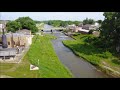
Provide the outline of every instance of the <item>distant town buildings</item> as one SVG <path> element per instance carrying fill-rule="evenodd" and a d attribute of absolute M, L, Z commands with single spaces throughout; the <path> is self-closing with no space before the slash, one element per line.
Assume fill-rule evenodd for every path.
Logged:
<path fill-rule="evenodd" d="M 94 25 L 89 24 L 83 25 L 81 22 L 81 24 L 77 26 L 73 24 L 74 25 L 69 25 L 65 28 L 68 30 L 72 30 L 70 31 L 75 32 L 87 33 L 91 30 L 98 30 L 99 26 L 100 27 L 99 23 L 95 23 Z"/>

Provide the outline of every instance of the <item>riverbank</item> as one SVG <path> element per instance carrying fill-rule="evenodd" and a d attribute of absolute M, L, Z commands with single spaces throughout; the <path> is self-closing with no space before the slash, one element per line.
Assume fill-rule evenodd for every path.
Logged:
<path fill-rule="evenodd" d="M 120 77 L 120 63 L 118 62 L 119 60 L 119 58 L 114 56 L 114 55 L 111 54 L 113 53 L 103 51 L 102 49 L 96 48 L 94 46 L 90 44 L 85 42 L 85 41 L 88 37 L 90 35 L 79 35 L 79 34 L 75 36 L 71 36 L 76 40 L 65 40 L 64 39 L 63 44 L 68 47 L 78 56 L 83 58 L 92 64 L 100 68 L 101 70 L 114 77 Z"/>

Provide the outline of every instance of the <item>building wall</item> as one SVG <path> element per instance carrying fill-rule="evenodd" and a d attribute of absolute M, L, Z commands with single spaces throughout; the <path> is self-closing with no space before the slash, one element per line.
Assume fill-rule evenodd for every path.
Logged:
<path fill-rule="evenodd" d="M 32 44 L 32 36 L 26 36 L 26 46 L 28 46 Z"/>
<path fill-rule="evenodd" d="M 11 48 L 19 46 L 28 46 L 32 44 L 32 35 L 27 35 L 21 34 L 17 35 L 13 35 L 13 39 L 12 36 L 12 34 L 8 34 L 10 35 L 6 35 L 8 44 L 8 48 Z M 1 42 L 2 41 L 2 37 L 0 37 Z"/>

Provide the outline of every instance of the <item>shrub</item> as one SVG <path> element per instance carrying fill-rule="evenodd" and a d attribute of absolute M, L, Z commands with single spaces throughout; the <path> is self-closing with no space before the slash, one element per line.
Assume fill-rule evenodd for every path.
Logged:
<path fill-rule="evenodd" d="M 77 36 L 81 34 L 80 33 L 77 33 L 73 34 L 73 36 Z"/>
<path fill-rule="evenodd" d="M 104 52 L 102 54 L 98 54 L 97 56 L 105 58 L 111 58 L 112 56 L 113 55 L 109 52 L 108 51 Z"/>
<path fill-rule="evenodd" d="M 88 33 L 88 34 L 92 34 L 94 30 L 90 30 Z"/>
<path fill-rule="evenodd" d="M 116 59 L 113 59 L 112 62 L 118 65 L 120 65 L 120 60 Z"/>

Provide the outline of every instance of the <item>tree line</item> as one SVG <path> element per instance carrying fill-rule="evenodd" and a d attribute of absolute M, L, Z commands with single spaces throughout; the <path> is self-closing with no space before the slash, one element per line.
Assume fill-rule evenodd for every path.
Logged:
<path fill-rule="evenodd" d="M 63 27 L 66 27 L 67 25 L 76 24 L 74 25 L 78 25 L 82 22 L 80 21 L 68 21 L 56 20 L 50 20 L 46 21 L 42 21 L 45 23 L 49 25 L 51 25 L 55 27 L 61 27 L 59 26 Z"/>
<path fill-rule="evenodd" d="M 61 27 L 59 26 L 63 27 L 67 27 L 65 26 L 74 24 L 77 26 L 81 24 L 79 23 L 83 23 L 84 25 L 87 24 L 95 24 L 95 22 L 98 22 L 100 25 L 102 22 L 102 20 L 95 21 L 94 19 L 89 19 L 87 18 L 82 21 L 70 21 L 69 19 L 69 21 L 55 20 L 42 21 L 42 22 L 47 24 L 50 25 L 54 26 L 55 27 Z M 38 22 L 38 21 L 37 20 L 37 22 Z"/>

